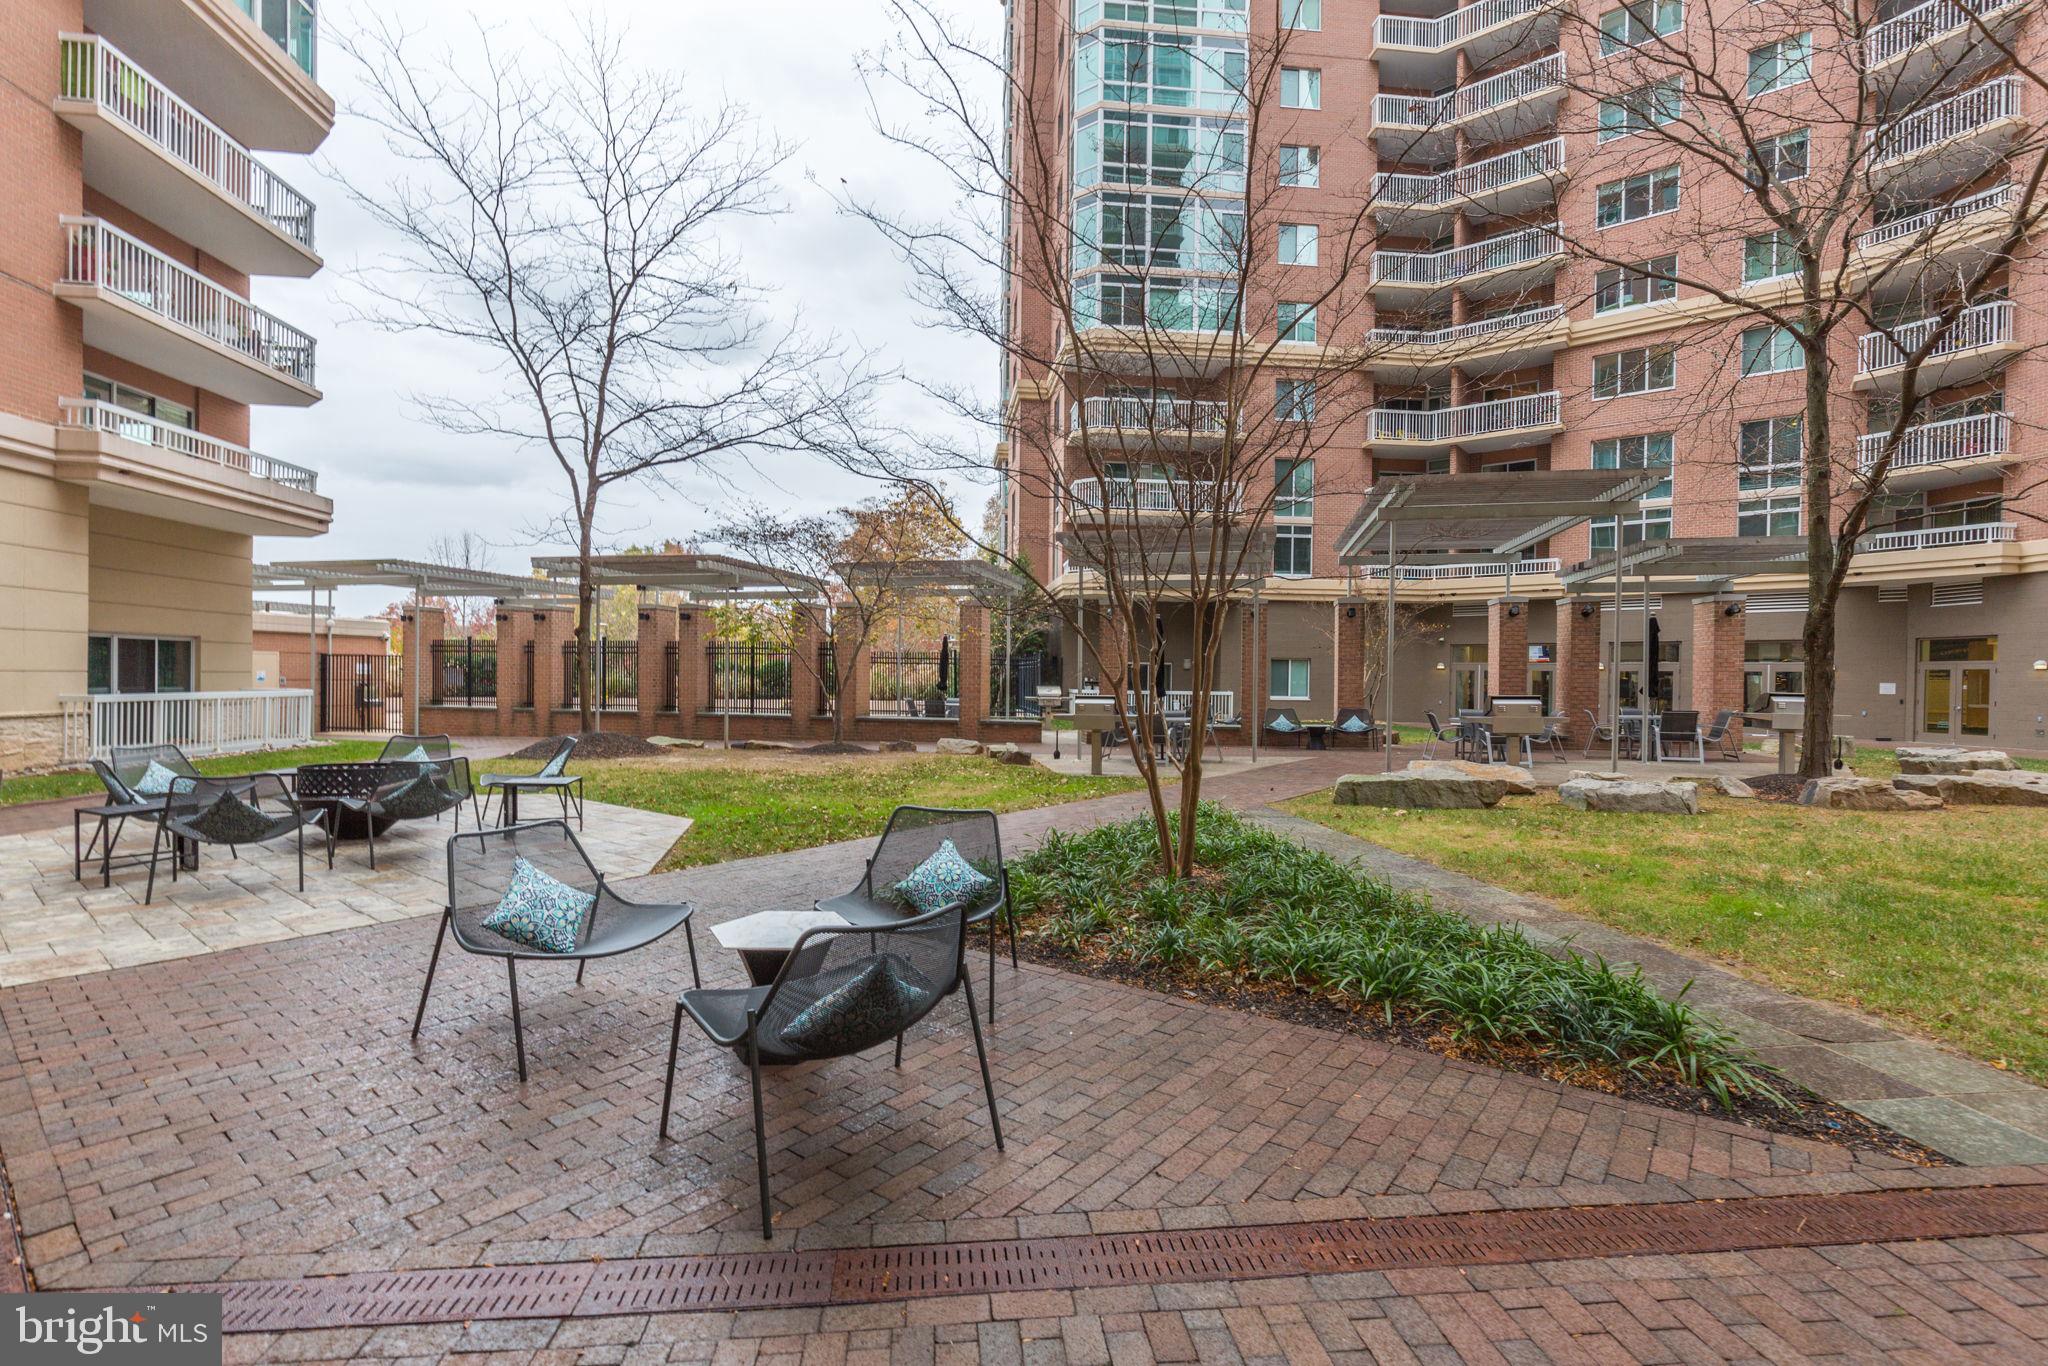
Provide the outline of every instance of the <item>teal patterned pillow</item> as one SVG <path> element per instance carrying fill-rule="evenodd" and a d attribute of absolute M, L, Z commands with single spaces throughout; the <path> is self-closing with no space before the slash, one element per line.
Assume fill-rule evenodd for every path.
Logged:
<path fill-rule="evenodd" d="M 550 953 L 569 953 L 575 949 L 582 926 L 594 905 L 595 897 L 563 883 L 521 858 L 516 860 L 510 888 L 480 925 L 511 941 Z"/>
<path fill-rule="evenodd" d="M 821 1055 L 840 1055 L 865 1049 L 898 1035 L 931 999 L 932 984 L 900 955 L 886 952 L 866 958 L 842 970 L 839 984 L 808 1006 L 779 1031 L 779 1041 L 793 1049 Z"/>
<path fill-rule="evenodd" d="M 401 762 L 418 763 L 429 763 L 434 762 L 423 746 L 416 745 L 410 752 L 401 757 Z"/>
<path fill-rule="evenodd" d="M 1290 733 L 1300 729 L 1299 725 L 1289 716 L 1282 714 L 1274 718 L 1269 724 L 1268 729 L 1283 733 Z"/>
<path fill-rule="evenodd" d="M 959 901 L 971 907 L 978 903 L 996 883 L 971 865 L 948 839 L 914 871 L 895 885 L 894 892 L 920 914 L 928 914 Z"/>
<path fill-rule="evenodd" d="M 1347 717 L 1336 728 L 1348 734 L 1362 734 L 1367 732 L 1370 728 L 1369 724 L 1360 716 L 1354 715 Z"/>
<path fill-rule="evenodd" d="M 152 759 L 143 775 L 133 785 L 131 790 L 141 796 L 155 797 L 168 795 L 179 775 L 158 761 Z"/>

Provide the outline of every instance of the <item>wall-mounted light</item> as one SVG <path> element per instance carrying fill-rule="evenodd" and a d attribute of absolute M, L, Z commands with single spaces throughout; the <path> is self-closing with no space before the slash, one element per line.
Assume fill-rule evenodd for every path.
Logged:
<path fill-rule="evenodd" d="M 2033 664 L 2034 671 L 2048 671 L 2048 659 L 2037 659 Z"/>
<path fill-rule="evenodd" d="M 1599 609 L 1596 603 L 1582 602 L 1578 607 L 1578 614 L 1581 619 L 1588 619 L 1594 616 Z"/>
<path fill-rule="evenodd" d="M 1506 609 L 1506 615 L 1511 619 L 1520 617 L 1522 613 L 1522 606 L 1518 603 L 1509 603 Z"/>
<path fill-rule="evenodd" d="M 1347 619 L 1356 619 L 1358 612 L 1357 606 L 1347 606 L 1345 614 Z"/>
<path fill-rule="evenodd" d="M 1745 610 L 1745 603 L 1737 601 L 1725 604 L 1723 608 L 1724 616 L 1732 618 L 1743 614 Z"/>
<path fill-rule="evenodd" d="M 1435 665 L 1435 669 L 1438 671 L 1446 671 L 1447 665 L 1442 661 L 1438 661 Z"/>

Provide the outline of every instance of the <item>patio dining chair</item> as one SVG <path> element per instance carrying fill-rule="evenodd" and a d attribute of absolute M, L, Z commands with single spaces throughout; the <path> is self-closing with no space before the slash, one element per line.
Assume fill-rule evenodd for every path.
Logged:
<path fill-rule="evenodd" d="M 1715 718 L 1702 734 L 1701 739 L 1702 752 L 1712 749 L 1724 758 L 1741 759 L 1741 754 L 1739 738 L 1733 724 L 1737 711 L 1733 709 L 1720 709 L 1716 714 Z"/>
<path fill-rule="evenodd" d="M 1331 730 L 1331 743 L 1333 748 L 1338 746 L 1343 738 L 1354 738 L 1364 747 L 1371 748 L 1376 743 L 1385 744 L 1388 728 L 1375 722 L 1369 709 L 1357 707 L 1339 708 Z"/>
<path fill-rule="evenodd" d="M 1437 744 L 1447 741 L 1453 744 L 1453 758 L 1458 757 L 1461 737 L 1461 730 L 1459 726 L 1446 726 L 1441 723 L 1436 713 L 1432 711 L 1424 711 L 1430 734 L 1425 744 L 1424 753 L 1425 760 L 1435 758 Z"/>
<path fill-rule="evenodd" d="M 494 791 L 499 795 L 500 824 L 508 825 L 517 823 L 519 794 L 523 792 L 552 792 L 559 798 L 562 820 L 570 816 L 572 803 L 578 829 L 584 828 L 583 775 L 566 773 L 566 766 L 577 744 L 577 736 L 557 737 L 554 750 L 539 770 L 530 775 L 484 774 L 479 784 L 485 795 L 485 813 L 487 818 L 489 794 Z"/>
<path fill-rule="evenodd" d="M 1662 713 L 1659 722 L 1656 745 L 1659 761 L 1670 759 L 1672 749 L 1691 750 L 1690 754 L 1678 756 L 1704 765 L 1706 751 L 1699 727 L 1697 711 L 1670 710 Z"/>
<path fill-rule="evenodd" d="M 886 926 L 820 927 L 804 932 L 770 985 L 745 988 L 700 988 L 681 992 L 674 1013 L 658 1133 L 667 1139 L 683 1019 L 686 1013 L 713 1044 L 733 1049 L 747 1064 L 750 1079 L 763 1239 L 773 1238 L 761 1068 L 848 1057 L 894 1042 L 896 1066 L 901 1067 L 904 1034 L 956 990 L 963 995 L 976 1049 L 995 1145 L 1001 1152 L 1003 1141 L 986 1049 L 964 961 L 967 906 L 957 903 Z"/>
<path fill-rule="evenodd" d="M 691 903 L 640 903 L 618 895 L 592 863 L 565 821 L 553 820 L 453 835 L 447 845 L 448 894 L 410 1036 L 417 1041 L 444 942 L 452 934 L 458 948 L 473 955 L 503 958 L 507 969 L 518 1074 L 522 1084 L 528 1077 L 517 979 L 517 962 L 576 962 L 576 984 L 582 984 L 588 961 L 615 956 L 649 946 L 684 926 L 694 985 L 702 986 L 691 920 L 694 908 Z M 524 865 L 592 899 L 568 949 L 555 952 L 511 937 L 485 924 L 506 900 Z"/>
<path fill-rule="evenodd" d="M 304 831 L 309 825 L 326 834 L 328 863 L 333 864 L 332 830 L 322 830 L 329 813 L 304 808 L 281 776 L 268 774 L 249 778 L 178 778 L 157 811 L 157 820 L 144 903 L 152 902 L 158 862 L 166 851 L 171 853 L 172 882 L 176 883 L 181 862 L 180 844 L 193 848 L 208 844 L 228 846 L 231 857 L 238 857 L 239 846 L 263 844 L 286 835 L 296 835 L 297 889 L 304 892 Z"/>

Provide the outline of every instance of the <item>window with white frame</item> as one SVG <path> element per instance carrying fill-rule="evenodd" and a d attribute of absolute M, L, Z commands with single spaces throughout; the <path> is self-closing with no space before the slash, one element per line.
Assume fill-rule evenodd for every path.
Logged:
<path fill-rule="evenodd" d="M 1319 186 L 1319 147 L 1298 145 L 1282 145 L 1279 150 L 1279 183 L 1284 187 L 1311 188 Z"/>
<path fill-rule="evenodd" d="M 194 691 L 196 672 L 196 642 L 187 638 L 97 634 L 88 637 L 86 669 L 88 693 L 126 695 Z"/>
<path fill-rule="evenodd" d="M 1596 224 L 1603 228 L 1675 211 L 1680 203 L 1679 166 L 1673 165 L 1649 172 L 1602 184 L 1597 188 Z"/>
<path fill-rule="evenodd" d="M 1616 96 L 1601 100 L 1598 109 L 1598 141 L 1606 142 L 1677 121 L 1682 113 L 1682 82 L 1676 77 L 1654 82 Z"/>
<path fill-rule="evenodd" d="M 1319 31 L 1322 26 L 1322 0 L 1281 0 L 1282 23 L 1284 28 L 1300 31 Z"/>
<path fill-rule="evenodd" d="M 1277 421 L 1295 423 L 1313 422 L 1315 415 L 1315 384 L 1313 380 L 1297 379 L 1280 379 L 1275 381 L 1275 417 Z"/>
<path fill-rule="evenodd" d="M 1747 94 L 1753 97 L 1811 80 L 1811 32 L 1803 32 L 1751 49 L 1748 54 Z"/>
<path fill-rule="evenodd" d="M 1312 266 L 1318 264 L 1319 228 L 1314 224 L 1280 224 L 1278 235 L 1278 262 L 1283 265 Z"/>
<path fill-rule="evenodd" d="M 1280 103 L 1283 108 L 1311 110 L 1320 109 L 1320 70 L 1313 68 L 1290 68 L 1282 68 L 1280 86 Z"/>
<path fill-rule="evenodd" d="M 1785 372 L 1802 368 L 1802 350 L 1794 333 L 1786 328 L 1766 325 L 1747 329 L 1741 333 L 1741 375 L 1748 376 Z"/>
<path fill-rule="evenodd" d="M 1676 298 L 1677 286 L 1675 276 L 1677 260 L 1675 254 L 1653 258 L 1627 266 L 1607 267 L 1595 272 L 1595 313 L 1605 313 Z"/>
<path fill-rule="evenodd" d="M 1808 174 L 1809 164 L 1810 134 L 1808 129 L 1799 129 L 1758 141 L 1758 154 L 1750 170 L 1749 179 L 1751 189 L 1803 179 Z"/>
<path fill-rule="evenodd" d="M 1278 307 L 1278 334 L 1281 341 L 1289 342 L 1312 343 L 1317 340 L 1316 321 L 1316 308 L 1313 304 L 1293 302 L 1279 302 Z"/>
<path fill-rule="evenodd" d="M 1636 513 L 1619 518 L 1623 546 L 1644 542 L 1671 539 L 1672 509 L 1667 505 L 1654 508 L 1647 507 Z M 1617 518 L 1593 519 L 1589 524 L 1590 546 L 1595 553 L 1614 549 Z"/>
<path fill-rule="evenodd" d="M 86 373 L 83 378 L 83 396 L 88 399 L 100 401 L 170 425 L 190 429 L 197 427 L 193 408 L 91 373 Z"/>
<path fill-rule="evenodd" d="M 1247 28 L 1248 0 L 1078 0 L 1075 9 L 1074 27 L 1078 31 L 1104 21 L 1127 23 L 1148 23 L 1181 28 L 1198 28 L 1240 32 Z"/>
<path fill-rule="evenodd" d="M 1803 420 L 1798 414 L 1742 422 L 1739 432 L 1737 535 L 1744 536 L 1797 536 L 1800 531 L 1803 431 Z"/>
<path fill-rule="evenodd" d="M 1082 33 L 1076 41 L 1074 69 L 1074 108 L 1079 111 L 1101 103 L 1148 105 L 1226 113 L 1243 108 L 1248 52 L 1245 39 L 1158 32 L 1107 29 Z"/>
<path fill-rule="evenodd" d="M 1675 389 L 1675 346 L 1664 344 L 1623 350 L 1594 357 L 1593 392 L 1597 400 Z"/>
<path fill-rule="evenodd" d="M 1310 660 L 1302 658 L 1276 658 L 1269 660 L 1269 696 L 1271 700 L 1285 702 L 1310 700 Z"/>
<path fill-rule="evenodd" d="M 1680 0 L 1632 0 L 1632 2 L 1604 12 L 1599 17 L 1601 55 L 1606 56 L 1635 47 L 1656 37 L 1676 33 L 1683 25 L 1683 5 Z"/>
<path fill-rule="evenodd" d="M 1593 469 L 1663 471 L 1666 476 L 1641 497 L 1639 513 L 1619 519 L 1623 544 L 1666 539 L 1671 535 L 1673 489 L 1669 472 L 1673 464 L 1674 438 L 1670 431 L 1597 440 L 1590 451 Z M 1591 547 L 1595 552 L 1614 549 L 1617 518 L 1596 519 L 1590 524 Z"/>
<path fill-rule="evenodd" d="M 1291 459 L 1282 458 L 1275 463 L 1276 490 L 1273 515 L 1277 520 L 1312 521 L 1314 505 L 1314 460 L 1309 458 Z"/>
<path fill-rule="evenodd" d="M 1077 191 L 1107 184 L 1195 189 L 1211 193 L 1241 193 L 1245 183 L 1245 130 L 1241 120 L 1110 108 L 1089 111 L 1077 119 L 1073 158 L 1073 186 Z"/>
<path fill-rule="evenodd" d="M 1781 229 L 1747 237 L 1744 244 L 1744 283 L 1754 283 L 1796 274 L 1800 268 L 1795 245 L 1790 236 Z"/>

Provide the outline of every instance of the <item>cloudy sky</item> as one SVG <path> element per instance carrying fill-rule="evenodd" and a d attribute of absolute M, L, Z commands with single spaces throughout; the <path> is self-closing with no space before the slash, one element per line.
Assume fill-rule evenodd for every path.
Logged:
<path fill-rule="evenodd" d="M 570 547 L 528 544 L 525 529 L 562 504 L 563 478 L 545 452 L 438 432 L 408 407 L 405 394 L 460 391 L 491 358 L 449 343 L 393 335 L 347 318 L 351 268 L 370 264 L 389 244 L 349 201 L 341 184 L 388 184 L 396 170 L 379 133 L 351 112 L 365 102 L 353 64 L 330 43 L 322 52 L 321 79 L 340 107 L 333 135 L 313 158 L 264 157 L 319 207 L 319 246 L 328 267 L 311 281 L 261 279 L 255 301 L 318 337 L 322 403 L 306 410 L 259 408 L 254 416 L 254 448 L 318 470 L 321 490 L 337 504 L 331 533 L 315 540 L 260 539 L 257 558 L 424 557 L 435 536 L 471 529 L 495 543 L 493 568 L 519 573 L 531 554 Z M 880 0 L 767 0 L 746 6 L 690 0 L 592 0 L 646 61 L 673 65 L 702 87 L 707 103 L 724 96 L 748 105 L 763 124 L 798 148 L 784 179 L 788 214 L 750 227 L 741 249 L 754 280 L 776 286 L 781 307 L 800 307 L 812 327 L 842 331 L 912 374 L 993 387 L 994 350 L 919 327 L 903 294 L 904 272 L 870 227 L 838 215 L 826 186 L 875 191 L 935 215 L 948 207 L 947 188 L 929 165 L 885 147 L 871 129 L 855 65 L 858 54 L 887 42 L 896 29 Z M 875 493 L 877 488 L 812 461 L 780 457 L 722 480 L 694 479 L 679 493 L 638 489 L 618 496 L 608 521 L 620 542 L 686 538 L 716 524 L 725 501 L 751 497 L 784 508 L 826 508 Z M 324 0 L 322 25 L 349 27 L 368 13 L 398 13 L 421 38 L 458 44 L 475 23 L 470 5 L 390 7 L 395 0 Z M 553 0 L 492 0 L 487 11 L 500 43 L 528 43 L 565 22 L 565 9 Z M 341 597 L 343 611 L 374 611 L 390 598 L 389 590 L 364 589 Z M 930 421 L 904 392 L 892 400 L 898 415 Z M 1001 8 L 984 0 L 968 16 L 999 25 Z M 963 507 L 977 507 L 986 489 L 961 489 Z"/>

